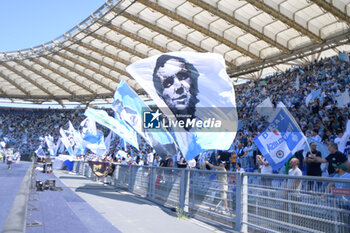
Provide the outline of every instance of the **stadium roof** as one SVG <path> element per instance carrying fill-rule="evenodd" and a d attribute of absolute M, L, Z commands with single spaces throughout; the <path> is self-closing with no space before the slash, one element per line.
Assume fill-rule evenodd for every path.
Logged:
<path fill-rule="evenodd" d="M 62 104 L 69 102 L 88 103 L 93 100 L 110 102 L 119 81 L 123 79 L 140 94 L 144 94 L 142 87 L 131 78 L 125 70 L 126 66 L 140 59 L 154 55 L 171 51 L 184 51 L 215 52 L 223 55 L 226 61 L 228 74 L 232 77 L 233 82 L 239 79 L 257 79 L 267 73 L 282 71 L 291 66 L 301 65 L 323 56 L 332 56 L 343 50 L 350 51 L 350 0 L 202 0 L 110 0 L 77 26 L 50 42 L 31 48 L 17 51 L 0 53 L 0 98 L 14 102 L 18 100 L 38 103 L 53 101 Z"/>

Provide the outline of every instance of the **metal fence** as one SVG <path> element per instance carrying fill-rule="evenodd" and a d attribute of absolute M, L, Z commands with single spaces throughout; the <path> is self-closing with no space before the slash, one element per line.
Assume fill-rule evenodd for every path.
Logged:
<path fill-rule="evenodd" d="M 233 230 L 245 232 L 350 232 L 350 188 L 350 180 L 319 177 L 299 177 L 284 175 L 266 175 L 255 173 L 244 173 L 222 172 L 204 170 L 171 168 L 140 166 L 116 165 L 113 177 L 105 178 L 111 180 L 111 184 L 117 187 L 122 188 L 162 205 L 182 209 L 193 217 L 231 227 Z M 95 180 L 97 179 L 86 162 L 75 162 L 74 171 L 79 174 L 89 177 Z"/>

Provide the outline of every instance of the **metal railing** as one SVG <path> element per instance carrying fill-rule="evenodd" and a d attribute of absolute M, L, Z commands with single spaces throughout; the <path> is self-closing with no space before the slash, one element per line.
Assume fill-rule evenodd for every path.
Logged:
<path fill-rule="evenodd" d="M 122 188 L 139 195 L 161 205 L 182 209 L 193 217 L 225 226 L 241 232 L 302 232 L 350 232 L 350 189 L 350 180 L 343 179 L 305 176 L 269 175 L 254 173 L 238 173 L 191 169 L 120 165 L 116 165 L 113 175 L 111 184 L 117 187 Z M 96 177 L 87 163 L 79 161 L 74 164 L 74 172 L 96 180 Z"/>

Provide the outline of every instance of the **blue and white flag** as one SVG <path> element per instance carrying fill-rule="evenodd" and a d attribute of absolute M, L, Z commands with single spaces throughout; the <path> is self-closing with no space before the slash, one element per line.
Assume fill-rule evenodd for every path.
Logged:
<path fill-rule="evenodd" d="M 147 143 L 151 145 L 161 157 L 176 153 L 175 143 L 171 135 L 162 127 L 156 130 L 148 130 L 143 127 L 143 116 L 145 111 L 151 111 L 149 108 L 133 90 L 122 80 L 119 85 L 114 95 L 113 110 L 138 133 L 145 139 Z"/>
<path fill-rule="evenodd" d="M 348 120 L 346 125 L 346 129 L 340 141 L 338 146 L 338 150 L 343 153 L 347 156 L 350 151 L 350 120 Z"/>
<path fill-rule="evenodd" d="M 110 132 L 106 138 L 105 137 L 105 142 L 106 152 L 108 152 L 110 148 L 112 137 L 113 131 L 110 131 Z"/>
<path fill-rule="evenodd" d="M 297 77 L 295 81 L 295 85 L 294 86 L 297 91 L 299 91 L 300 87 L 299 75 L 297 75 Z"/>
<path fill-rule="evenodd" d="M 57 146 L 55 145 L 53 137 L 50 134 L 49 136 L 45 136 L 45 141 L 47 145 L 49 154 L 52 156 L 56 156 L 57 150 Z"/>
<path fill-rule="evenodd" d="M 346 107 L 350 102 L 349 90 L 348 92 L 347 88 L 345 91 L 335 98 L 337 102 L 337 107 L 342 108 Z"/>
<path fill-rule="evenodd" d="M 85 134 L 87 130 L 88 131 L 94 135 L 95 135 L 99 134 L 97 133 L 96 124 L 94 120 L 90 118 L 87 118 L 83 120 L 80 125 L 82 127 L 81 131 L 81 135 L 83 138 Z"/>
<path fill-rule="evenodd" d="M 19 162 L 20 158 L 20 152 L 18 151 L 14 153 L 12 157 L 12 160 L 18 162 Z"/>
<path fill-rule="evenodd" d="M 280 108 L 279 106 L 276 110 L 274 115 L 264 131 L 254 138 L 254 141 L 264 157 L 266 158 L 270 165 L 275 171 L 285 164 L 294 153 L 304 148 L 304 144 L 307 140 L 295 120 L 288 110 L 284 107 Z"/>
<path fill-rule="evenodd" d="M 235 95 L 232 82 L 226 72 L 226 67 L 224 58 L 220 54 L 210 53 L 180 52 L 172 52 L 165 54 L 157 55 L 149 58 L 137 61 L 126 68 L 127 72 L 141 85 L 154 101 L 157 106 L 164 115 L 159 116 L 157 112 L 151 114 L 153 115 L 148 118 L 144 117 L 144 122 L 147 127 L 152 127 L 159 125 L 159 119 L 163 119 L 160 123 L 171 132 L 186 160 L 190 160 L 204 151 L 212 149 L 228 150 L 236 134 L 238 121 L 235 100 Z"/>
<path fill-rule="evenodd" d="M 321 95 L 322 91 L 323 90 L 320 89 L 316 90 L 311 91 L 311 93 L 306 97 L 305 101 L 306 105 L 309 105 L 310 102 L 313 101 L 313 100 Z"/>
<path fill-rule="evenodd" d="M 83 145 L 94 153 L 99 156 L 103 155 L 106 151 L 106 146 L 104 140 L 104 135 L 102 134 L 94 135 L 87 131 L 83 139 Z"/>
<path fill-rule="evenodd" d="M 149 138 L 146 134 L 143 129 L 143 124 L 142 117 L 143 113 L 142 108 L 148 108 L 142 101 L 134 91 L 122 80 L 119 84 L 114 94 L 114 98 L 112 108 L 115 112 L 116 115 L 127 123 L 139 134 L 145 139 L 148 144 L 152 145 L 152 144 Z"/>
<path fill-rule="evenodd" d="M 46 155 L 44 151 L 40 145 L 39 148 L 34 152 L 36 153 L 38 157 L 46 157 Z"/>
<path fill-rule="evenodd" d="M 338 57 L 340 61 L 344 61 L 349 63 L 349 54 L 345 51 L 343 52 L 339 52 Z"/>
<path fill-rule="evenodd" d="M 58 152 L 59 153 L 63 153 L 65 149 L 65 145 L 62 143 L 61 138 L 61 136 L 58 140 L 58 141 L 56 145 L 58 149 L 57 153 Z"/>
<path fill-rule="evenodd" d="M 270 97 L 267 97 L 263 102 L 256 106 L 256 111 L 259 115 L 264 116 L 270 117 L 273 112 L 274 112 L 273 109 L 273 105 L 270 99 Z"/>
<path fill-rule="evenodd" d="M 73 148 L 72 143 L 74 146 L 74 143 L 73 138 L 69 139 L 66 134 L 62 128 L 60 128 L 61 141 L 65 147 L 69 154 L 69 155 L 74 156 Z"/>
<path fill-rule="evenodd" d="M 135 131 L 129 126 L 128 126 L 123 122 L 108 115 L 108 113 L 103 110 L 98 110 L 90 108 L 89 108 L 85 111 L 84 115 L 92 119 L 103 126 L 107 127 L 118 135 L 131 145 L 138 149 L 139 147 L 137 139 L 137 135 Z"/>

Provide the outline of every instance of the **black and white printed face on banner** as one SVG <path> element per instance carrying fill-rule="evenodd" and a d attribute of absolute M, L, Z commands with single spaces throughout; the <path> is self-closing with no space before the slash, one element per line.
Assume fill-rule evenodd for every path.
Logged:
<path fill-rule="evenodd" d="M 188 63 L 185 59 L 178 57 L 166 55 L 162 55 L 157 59 L 153 74 L 153 82 L 158 94 L 165 102 L 175 115 L 184 114 L 193 115 L 195 112 L 195 105 L 200 101 L 197 99 L 198 89 L 198 77 L 199 75 L 197 70 L 192 64 Z"/>
<path fill-rule="evenodd" d="M 226 72 L 225 61 L 221 55 L 212 53 L 178 52 L 169 53 L 155 56 L 138 61 L 127 67 L 127 70 L 131 75 L 150 96 L 162 113 L 166 116 L 166 120 L 162 121 L 161 125 L 166 128 L 174 131 L 179 147 L 184 155 L 191 153 L 183 147 L 194 148 L 200 148 L 191 152 L 195 155 L 201 150 L 218 149 L 225 150 L 229 148 L 236 134 L 237 126 L 237 114 L 235 100 L 235 96 L 232 83 Z M 179 142 L 187 143 L 187 145 L 182 147 Z"/>

